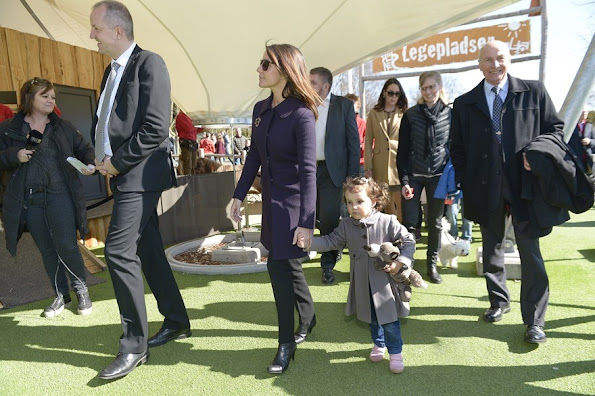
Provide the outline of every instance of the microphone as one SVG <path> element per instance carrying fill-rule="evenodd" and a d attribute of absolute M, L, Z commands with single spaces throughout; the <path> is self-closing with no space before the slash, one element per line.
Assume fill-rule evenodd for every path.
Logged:
<path fill-rule="evenodd" d="M 35 148 L 41 143 L 43 139 L 43 135 L 40 131 L 36 130 L 31 130 L 27 135 L 27 142 L 26 149 L 31 150 Z"/>

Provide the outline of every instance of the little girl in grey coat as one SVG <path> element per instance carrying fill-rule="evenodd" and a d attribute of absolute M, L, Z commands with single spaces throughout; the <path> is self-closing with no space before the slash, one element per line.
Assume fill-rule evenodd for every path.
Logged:
<path fill-rule="evenodd" d="M 297 245 L 306 249 L 321 252 L 340 249 L 347 244 L 349 250 L 350 264 L 350 284 L 345 314 L 349 316 L 355 313 L 360 321 L 369 323 L 374 343 L 369 359 L 374 362 L 382 362 L 387 348 L 390 356 L 390 370 L 394 373 L 401 373 L 404 368 L 402 356 L 402 342 L 398 318 L 407 316 L 409 312 L 409 303 L 401 301 L 396 289 L 396 285 L 390 273 L 396 274 L 402 267 L 411 267 L 415 248 L 415 238 L 404 226 L 399 223 L 396 217 L 379 211 L 388 200 L 388 192 L 385 183 L 380 184 L 369 178 L 355 177 L 347 180 L 343 186 L 344 196 L 350 217 L 343 218 L 338 226 L 330 235 L 314 237 L 310 246 L 305 246 L 299 239 Z M 370 257 L 364 248 L 372 244 L 380 244 L 384 242 L 400 242 L 400 254 L 395 262 L 383 263 L 379 259 Z"/>

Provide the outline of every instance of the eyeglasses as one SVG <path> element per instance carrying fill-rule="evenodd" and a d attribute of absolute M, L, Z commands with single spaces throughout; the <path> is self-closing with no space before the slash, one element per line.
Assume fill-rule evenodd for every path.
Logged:
<path fill-rule="evenodd" d="M 424 87 L 420 87 L 420 89 L 423 93 L 424 92 L 428 90 L 432 91 L 436 89 L 438 85 L 438 83 L 434 83 L 434 84 Z"/>
<path fill-rule="evenodd" d="M 401 92 L 386 91 L 386 94 L 391 97 L 396 97 L 400 96 Z"/>
<path fill-rule="evenodd" d="M 260 62 L 260 66 L 262 67 L 263 71 L 267 71 L 269 68 L 271 64 L 276 65 L 271 61 L 266 59 L 262 59 Z"/>

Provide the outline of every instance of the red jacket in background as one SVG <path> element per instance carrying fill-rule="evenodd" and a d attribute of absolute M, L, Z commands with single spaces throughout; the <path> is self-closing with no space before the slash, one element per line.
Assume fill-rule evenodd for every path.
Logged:
<path fill-rule="evenodd" d="M 176 118 L 175 123 L 175 127 L 178 134 L 179 139 L 186 139 L 196 141 L 197 133 L 200 133 L 199 129 L 194 127 L 192 120 L 183 112 L 179 112 Z"/>
<path fill-rule="evenodd" d="M 3 104 L 0 104 L 0 122 L 13 117 L 14 115 L 13 111 L 7 106 Z"/>
<path fill-rule="evenodd" d="M 200 148 L 204 149 L 205 154 L 210 153 L 215 153 L 215 148 L 213 142 L 207 137 L 205 137 L 200 140 L 199 147 Z"/>
<path fill-rule="evenodd" d="M 360 142 L 360 165 L 363 166 L 364 162 L 364 147 L 365 139 L 366 127 L 367 123 L 365 120 L 360 117 L 358 113 L 356 113 L 356 121 L 359 134 Z"/>

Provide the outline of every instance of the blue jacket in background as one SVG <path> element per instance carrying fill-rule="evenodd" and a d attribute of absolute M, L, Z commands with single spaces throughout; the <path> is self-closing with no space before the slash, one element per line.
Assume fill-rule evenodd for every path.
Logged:
<path fill-rule="evenodd" d="M 440 178 L 434 194 L 434 198 L 440 199 L 444 199 L 447 197 L 451 197 L 457 196 L 460 194 L 462 199 L 462 192 L 457 188 L 455 178 L 455 171 L 453 166 L 451 160 L 449 160 L 446 165 Z"/>

